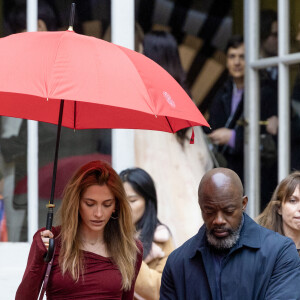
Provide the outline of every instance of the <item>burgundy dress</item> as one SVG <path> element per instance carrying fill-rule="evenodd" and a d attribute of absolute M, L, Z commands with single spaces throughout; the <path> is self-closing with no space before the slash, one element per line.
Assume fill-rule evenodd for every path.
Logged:
<path fill-rule="evenodd" d="M 103 299 L 133 299 L 135 281 L 141 265 L 142 259 L 142 245 L 138 240 L 137 244 L 140 251 L 137 258 L 135 277 L 130 290 L 128 291 L 122 291 L 121 286 L 121 274 L 116 265 L 112 262 L 110 258 L 104 257 L 87 251 L 83 251 L 85 263 L 85 272 L 80 275 L 78 282 L 74 281 L 69 274 L 62 275 L 58 262 L 59 249 L 61 248 L 56 240 L 56 244 L 55 254 L 46 292 L 47 299 L 82 299 L 86 300 Z M 37 299 L 39 294 L 44 277 L 47 265 L 43 260 L 46 249 L 40 237 L 40 232 L 44 229 L 40 229 L 34 236 L 29 255 L 26 269 L 21 283 L 16 294 L 16 300 L 29 300 Z M 53 232 L 56 237 L 59 232 L 58 228 L 54 228 Z"/>

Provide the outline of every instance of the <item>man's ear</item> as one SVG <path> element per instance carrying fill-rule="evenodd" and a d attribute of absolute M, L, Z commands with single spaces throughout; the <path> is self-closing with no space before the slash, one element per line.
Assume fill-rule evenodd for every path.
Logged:
<path fill-rule="evenodd" d="M 242 211 L 244 212 L 247 206 L 248 201 L 248 197 L 246 196 L 244 196 L 242 202 Z"/>

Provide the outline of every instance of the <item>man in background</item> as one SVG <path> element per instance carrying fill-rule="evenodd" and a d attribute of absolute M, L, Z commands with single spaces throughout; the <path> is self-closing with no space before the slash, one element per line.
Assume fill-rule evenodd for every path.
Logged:
<path fill-rule="evenodd" d="M 229 41 L 226 50 L 226 64 L 228 71 L 228 79 L 219 91 L 214 99 L 210 108 L 210 115 L 208 121 L 211 127 L 211 131 L 207 128 L 204 129 L 213 144 L 217 147 L 217 151 L 225 157 L 227 164 L 223 165 L 236 172 L 243 182 L 244 176 L 244 126 L 246 126 L 244 119 L 244 83 L 245 61 L 245 49 L 242 35 L 235 35 Z M 277 90 L 273 88 L 270 84 L 261 85 L 260 94 L 260 119 L 265 125 L 260 127 L 260 133 L 265 136 L 268 135 L 268 140 L 274 147 L 274 154 L 271 158 L 263 156 L 264 151 L 261 151 L 261 178 L 268 178 L 268 181 L 261 181 L 261 209 L 263 209 L 270 199 L 273 191 L 277 184 L 276 140 L 278 123 L 277 112 Z"/>

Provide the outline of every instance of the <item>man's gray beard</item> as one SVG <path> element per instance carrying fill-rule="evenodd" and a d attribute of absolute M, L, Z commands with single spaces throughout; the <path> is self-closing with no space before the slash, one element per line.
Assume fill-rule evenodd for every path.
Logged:
<path fill-rule="evenodd" d="M 224 250 L 232 248 L 236 243 L 238 240 L 240 236 L 240 232 L 242 227 L 242 219 L 241 217 L 241 221 L 237 229 L 236 230 L 232 230 L 228 236 L 223 238 L 218 238 L 211 232 L 206 229 L 206 234 L 208 242 L 211 246 L 219 250 Z"/>

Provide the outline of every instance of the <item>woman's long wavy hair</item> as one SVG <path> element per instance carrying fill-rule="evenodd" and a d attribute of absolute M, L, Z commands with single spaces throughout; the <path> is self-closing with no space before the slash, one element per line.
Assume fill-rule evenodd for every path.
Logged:
<path fill-rule="evenodd" d="M 256 221 L 262 226 L 284 235 L 282 216 L 277 212 L 281 207 L 282 203 L 285 203 L 292 195 L 297 187 L 300 186 L 300 171 L 295 171 L 289 175 L 279 183 L 274 192 L 270 201 L 267 206 L 261 214 L 257 217 Z"/>
<path fill-rule="evenodd" d="M 69 272 L 74 280 L 78 280 L 80 275 L 84 269 L 84 264 L 83 253 L 81 249 L 81 241 L 79 235 L 79 230 L 81 222 L 81 218 L 79 212 L 79 205 L 81 197 L 88 187 L 95 185 L 107 185 L 114 196 L 116 201 L 116 209 L 117 219 L 110 219 L 104 229 L 104 239 L 109 253 L 112 259 L 117 266 L 122 276 L 122 290 L 129 290 L 135 275 L 135 267 L 138 250 L 135 238 L 135 229 L 132 221 L 131 210 L 130 206 L 126 198 L 126 194 L 121 179 L 111 166 L 101 161 L 92 161 L 81 167 L 73 176 L 68 183 L 65 189 L 61 207 L 60 206 L 59 215 L 61 229 L 60 233 L 61 247 L 59 257 L 59 264 L 63 274 Z"/>
<path fill-rule="evenodd" d="M 131 169 L 126 169 L 121 172 L 120 176 L 123 182 L 128 182 L 136 193 L 141 196 L 145 199 L 145 210 L 143 215 L 139 221 L 135 224 L 137 232 L 139 230 L 139 238 L 143 244 L 143 258 L 146 258 L 149 253 L 150 252 L 156 228 L 158 225 L 162 224 L 159 220 L 157 216 L 157 198 L 155 186 L 153 180 L 149 174 L 144 170 L 140 168 L 129 168 Z"/>

